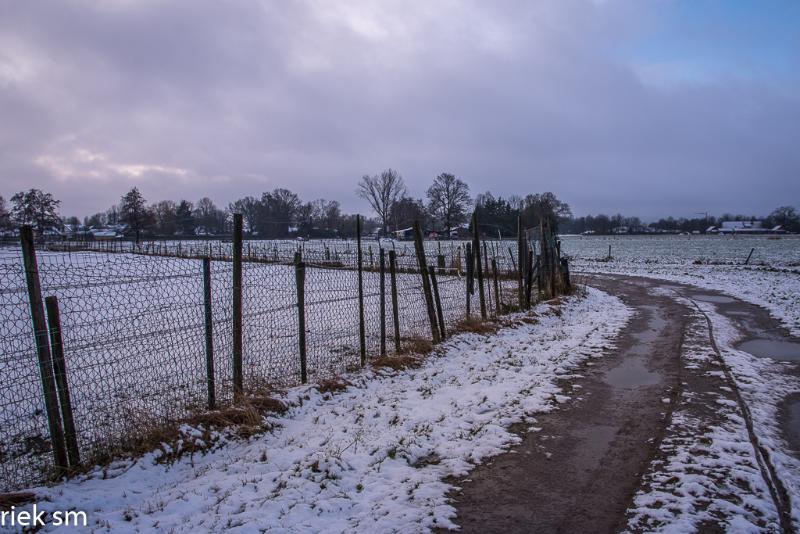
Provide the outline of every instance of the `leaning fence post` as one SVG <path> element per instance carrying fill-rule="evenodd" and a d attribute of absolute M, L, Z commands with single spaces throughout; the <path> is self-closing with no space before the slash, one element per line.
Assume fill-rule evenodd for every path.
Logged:
<path fill-rule="evenodd" d="M 439 343 L 439 333 L 434 306 L 433 299 L 427 265 L 421 228 L 419 222 L 415 220 L 414 225 L 414 232 L 415 250 L 417 258 L 419 270 L 422 278 L 422 285 L 432 336 L 433 343 Z"/>
<path fill-rule="evenodd" d="M 60 474 L 68 467 L 68 462 L 65 447 L 63 431 L 60 419 L 56 388 L 54 380 L 48 334 L 35 251 L 32 228 L 26 224 L 20 231 L 21 245 L 34 334 L 37 350 L 37 354 L 44 397 L 48 426 L 52 444 L 56 472 Z"/>
<path fill-rule="evenodd" d="M 483 269 L 481 260 L 480 241 L 477 218 L 477 212 L 473 212 L 473 221 L 474 241 L 473 252 L 475 259 L 475 263 L 477 271 L 477 275 L 481 316 L 484 321 L 487 317 L 485 295 L 484 290 Z"/>
<path fill-rule="evenodd" d="M 237 213 L 233 217 L 234 224 L 233 233 L 233 305 L 232 316 L 233 343 L 232 347 L 233 359 L 233 385 L 234 399 L 238 400 L 243 393 L 243 354 L 242 337 L 243 323 L 242 300 L 242 230 L 243 226 L 242 215 Z"/>
<path fill-rule="evenodd" d="M 212 302 L 211 271 L 211 262 L 209 257 L 202 258 L 203 272 L 204 315 L 205 331 L 205 347 L 206 363 L 207 385 L 207 401 L 209 409 L 215 409 L 215 381 L 213 347 L 213 325 Z"/>
<path fill-rule="evenodd" d="M 438 286 L 436 270 L 432 265 L 429 269 L 434 298 L 436 309 L 437 318 L 440 334 L 442 340 L 446 339 L 446 333 L 440 296 Z"/>
<path fill-rule="evenodd" d="M 745 262 L 744 261 L 744 265 L 748 265 L 751 258 L 754 252 L 755 248 L 751 248 L 751 250 Z"/>
<path fill-rule="evenodd" d="M 382 246 L 379 250 L 379 268 L 380 284 L 379 288 L 380 292 L 380 352 L 382 356 L 386 356 L 386 299 L 385 276 L 385 252 Z"/>
<path fill-rule="evenodd" d="M 363 279 L 363 255 L 361 239 L 362 239 L 362 229 L 361 216 L 356 214 L 357 253 L 358 289 L 359 324 L 360 357 L 361 367 L 365 366 L 366 362 L 366 348 L 365 329 L 364 306 Z"/>
<path fill-rule="evenodd" d="M 305 263 L 299 260 L 295 265 L 296 283 L 297 293 L 299 346 L 300 358 L 301 384 L 307 383 L 307 364 L 306 341 L 305 314 Z"/>
<path fill-rule="evenodd" d="M 53 366 L 60 407 L 68 459 L 70 467 L 74 469 L 80 466 L 80 458 L 72 407 L 67 378 L 67 373 L 64 355 L 62 333 L 58 301 L 56 296 L 47 296 L 45 300 L 50 337 Z"/>
<path fill-rule="evenodd" d="M 396 254 L 394 250 L 390 250 L 389 255 L 390 277 L 392 301 L 393 323 L 394 331 L 395 351 L 399 353 L 401 342 L 400 338 L 399 317 L 398 295 L 396 277 Z"/>

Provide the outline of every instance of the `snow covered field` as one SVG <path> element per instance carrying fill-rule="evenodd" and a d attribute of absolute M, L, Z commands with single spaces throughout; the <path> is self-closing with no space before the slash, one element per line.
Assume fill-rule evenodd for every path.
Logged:
<path fill-rule="evenodd" d="M 43 294 L 59 297 L 67 367 L 79 444 L 85 456 L 109 451 L 143 426 L 181 418 L 204 404 L 207 390 L 201 261 L 197 260 L 94 252 L 58 253 L 39 252 L 38 259 Z M 50 464 L 48 435 L 21 257 L 18 248 L 0 249 L 0 367 L 5 384 L 0 394 L 0 490 L 34 484 Z M 300 380 L 296 278 L 293 266 L 245 263 L 243 278 L 243 360 L 245 388 L 296 386 Z M 359 366 L 357 276 L 353 270 L 311 269 L 306 270 L 306 327 L 309 376 L 312 380 L 336 375 Z M 218 401 L 230 400 L 232 359 L 231 263 L 214 261 L 212 275 L 216 391 Z M 401 343 L 430 335 L 419 275 L 397 274 Z M 364 275 L 367 348 L 370 357 L 380 352 L 379 274 L 367 271 Z M 445 321 L 450 328 L 464 317 L 466 291 L 463 277 L 439 276 L 439 287 Z M 387 275 L 387 345 L 390 353 L 394 346 L 389 279 Z M 473 298 L 473 309 L 477 309 L 477 293 Z"/>
<path fill-rule="evenodd" d="M 175 532 L 219 531 L 256 532 L 260 529 L 283 532 L 422 531 L 437 527 L 450 527 L 455 511 L 444 498 L 450 488 L 444 478 L 467 473 L 473 465 L 499 453 L 520 438 L 509 432 L 508 425 L 524 421 L 536 432 L 536 414 L 554 409 L 570 395 L 559 387 L 557 379 L 572 376 L 575 366 L 587 359 L 601 357 L 631 313 L 618 299 L 590 289 L 584 298 L 569 297 L 561 305 L 537 305 L 533 321 L 517 321 L 494 335 L 462 334 L 441 345 L 420 368 L 403 371 L 374 370 L 346 376 L 353 385 L 339 394 L 319 393 L 313 386 L 290 388 L 284 399 L 292 407 L 285 415 L 271 418 L 274 430 L 243 443 L 230 443 L 203 456 L 182 459 L 172 465 L 155 465 L 153 455 L 50 488 L 37 489 L 40 508 L 87 510 L 91 527 L 122 532 L 147 531 L 155 528 Z"/>
<path fill-rule="evenodd" d="M 779 240 L 765 237 L 675 236 L 674 237 L 568 238 L 563 241 L 563 252 L 573 257 L 573 272 L 622 274 L 644 276 L 689 284 L 708 289 L 718 290 L 767 309 L 795 335 L 800 334 L 800 236 L 782 236 Z M 609 243 L 612 247 L 612 261 L 600 261 L 607 253 Z M 756 248 L 749 265 L 743 265 L 752 248 Z"/>

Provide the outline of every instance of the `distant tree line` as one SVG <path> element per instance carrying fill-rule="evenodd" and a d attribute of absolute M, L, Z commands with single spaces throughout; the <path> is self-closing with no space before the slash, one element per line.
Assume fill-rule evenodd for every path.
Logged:
<path fill-rule="evenodd" d="M 550 192 L 503 198 L 487 191 L 472 198 L 467 184 L 453 174 L 444 172 L 435 177 L 422 199 L 409 195 L 402 176 L 395 170 L 387 169 L 378 174 L 361 176 L 355 193 L 368 202 L 376 217 L 365 220 L 364 231 L 387 235 L 408 229 L 418 220 L 426 231 L 444 237 L 464 236 L 469 230 L 468 223 L 473 211 L 477 213 L 480 231 L 486 235 L 508 237 L 516 236 L 518 216 L 526 228 L 536 227 L 545 218 L 562 233 L 642 233 L 646 231 L 681 232 L 703 231 L 724 221 L 761 219 L 767 227 L 781 225 L 789 232 L 800 232 L 800 216 L 794 207 L 784 206 L 776 209 L 765 218 L 728 214 L 687 218 L 666 217 L 646 225 L 637 217 L 599 214 L 574 217 L 569 205 Z M 165 200 L 149 203 L 135 186 L 120 198 L 120 202 L 81 221 L 76 217 L 62 218 L 58 213 L 60 202 L 52 194 L 33 189 L 16 193 L 10 199 L 10 208 L 0 195 L 0 230 L 4 231 L 29 223 L 40 233 L 68 228 L 73 232 L 107 228 L 115 229 L 133 238 L 179 236 L 211 236 L 231 233 L 232 213 L 242 213 L 246 234 L 268 239 L 293 237 L 320 238 L 351 237 L 355 235 L 356 215 L 343 213 L 338 202 L 322 199 L 304 202 L 295 192 L 282 188 L 242 198 L 220 208 L 207 196 L 194 202 L 187 200 Z"/>

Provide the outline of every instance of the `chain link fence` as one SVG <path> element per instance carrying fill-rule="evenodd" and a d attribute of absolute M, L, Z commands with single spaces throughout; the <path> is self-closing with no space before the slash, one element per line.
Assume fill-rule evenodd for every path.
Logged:
<path fill-rule="evenodd" d="M 163 247 L 97 243 L 42 245 L 35 252 L 42 297 L 55 296 L 58 300 L 63 352 L 78 450 L 83 462 L 101 462 L 125 452 L 127 443 L 145 428 L 174 423 L 208 407 L 210 381 L 218 407 L 234 403 L 234 325 L 233 248 L 229 242 L 188 244 L 182 242 Z M 432 329 L 423 280 L 413 243 L 371 243 L 362 247 L 363 268 L 359 274 L 356 242 L 309 242 L 298 249 L 297 243 L 244 242 L 242 253 L 242 384 L 245 394 L 291 387 L 302 382 L 301 355 L 304 351 L 309 383 L 358 369 L 362 363 L 360 326 L 359 277 L 363 296 L 364 343 L 366 360 L 414 345 L 419 340 L 431 341 Z M 42 375 L 22 247 L 0 247 L 0 368 L 4 382 L 0 392 L 0 493 L 51 481 L 55 470 Z M 425 242 L 425 256 L 436 277 L 437 311 L 448 334 L 467 317 L 468 305 L 473 316 L 480 316 L 479 290 L 469 293 L 466 244 Z M 506 242 L 485 243 L 484 284 L 487 315 L 499 315 L 517 306 L 518 280 L 514 251 Z M 209 276 L 204 278 L 203 258 L 211 257 Z M 204 299 L 206 283 L 210 283 L 210 300 Z"/>

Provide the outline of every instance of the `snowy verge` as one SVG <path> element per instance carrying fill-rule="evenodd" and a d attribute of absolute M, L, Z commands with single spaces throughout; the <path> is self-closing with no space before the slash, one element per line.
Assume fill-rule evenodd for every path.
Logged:
<path fill-rule="evenodd" d="M 780 532 L 778 514 L 763 476 L 740 409 L 718 359 L 710 346 L 708 326 L 702 313 L 693 310 L 682 347 L 683 383 L 667 430 L 657 455 L 644 474 L 642 484 L 628 513 L 628 532 L 644 532 L 675 533 L 701 532 L 712 525 L 730 532 Z"/>
<path fill-rule="evenodd" d="M 291 406 L 287 414 L 270 418 L 273 430 L 243 443 L 231 443 L 201 457 L 185 458 L 169 466 L 157 465 L 151 455 L 123 468 L 109 478 L 101 470 L 83 480 L 37 489 L 39 509 L 87 511 L 90 528 L 126 532 L 157 530 L 173 532 L 223 531 L 242 532 L 274 531 L 279 532 L 417 532 L 439 527 L 454 528 L 455 509 L 449 504 L 447 477 L 465 475 L 477 464 L 517 443 L 521 439 L 507 429 L 516 422 L 532 421 L 535 414 L 553 410 L 565 396 L 557 382 L 589 358 L 602 357 L 632 313 L 619 299 L 590 288 L 583 297 L 570 297 L 555 305 L 541 304 L 528 316 L 520 315 L 514 323 L 489 336 L 461 334 L 441 345 L 420 368 L 402 371 L 370 371 L 346 377 L 353 385 L 339 394 L 321 393 L 311 386 L 291 389 L 284 400 Z"/>

